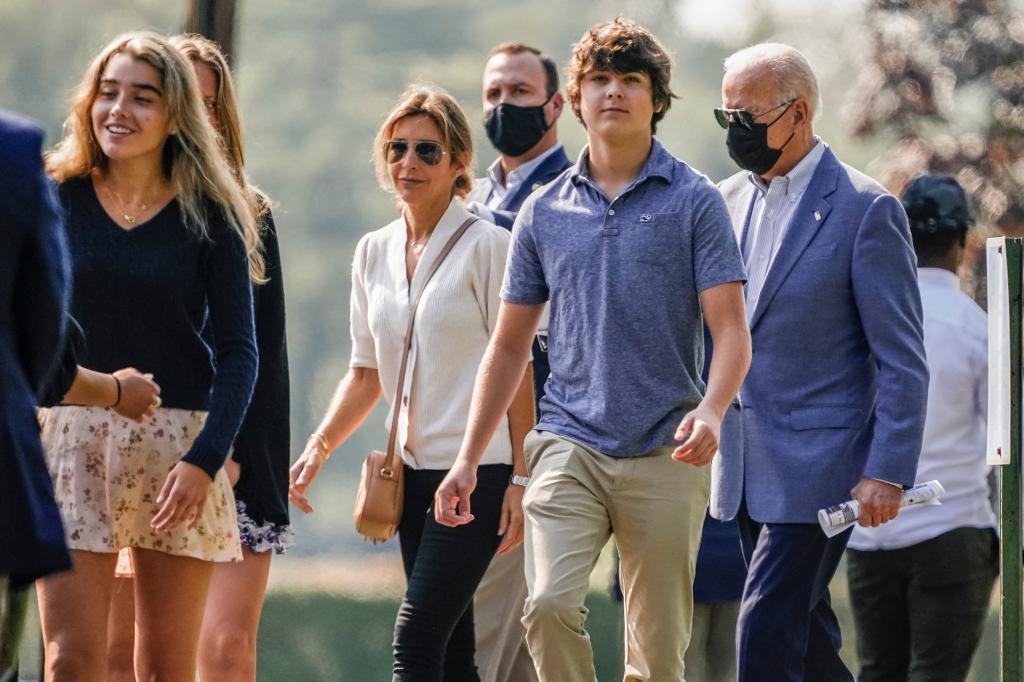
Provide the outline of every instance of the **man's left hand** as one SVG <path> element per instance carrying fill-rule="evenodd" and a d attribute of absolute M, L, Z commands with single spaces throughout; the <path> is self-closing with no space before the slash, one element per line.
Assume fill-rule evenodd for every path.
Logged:
<path fill-rule="evenodd" d="M 851 497 L 859 503 L 860 511 L 858 522 L 862 527 L 876 527 L 891 520 L 897 516 L 902 498 L 902 489 L 894 485 L 881 481 L 864 477 L 851 491 Z"/>
<path fill-rule="evenodd" d="M 672 457 L 677 460 L 696 466 L 703 466 L 710 463 L 718 449 L 721 425 L 721 418 L 708 406 L 702 403 L 693 410 L 684 416 L 675 434 L 675 439 L 683 441 L 673 452 Z"/>

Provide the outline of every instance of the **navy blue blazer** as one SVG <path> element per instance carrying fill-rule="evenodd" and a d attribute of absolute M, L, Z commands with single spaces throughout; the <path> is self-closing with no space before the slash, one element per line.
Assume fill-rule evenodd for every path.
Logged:
<path fill-rule="evenodd" d="M 728 410 L 722 428 L 720 454 L 713 463 L 711 512 L 717 519 L 732 519 L 744 498 L 751 518 L 766 523 L 816 523 L 816 510 L 848 500 L 851 490 L 863 476 L 913 486 L 922 441 L 928 384 L 916 263 L 906 215 L 899 201 L 874 180 L 845 165 L 827 148 L 793 216 L 751 317 L 752 363 L 736 403 Z M 744 171 L 719 184 L 740 242 L 744 241 L 756 191 Z"/>
<path fill-rule="evenodd" d="M 45 465 L 34 409 L 39 393 L 44 389 L 62 347 L 69 294 L 70 270 L 62 223 L 54 190 L 44 172 L 41 158 L 42 130 L 28 121 L 0 111 L 0 175 L 4 180 L 4 191 L 0 193 L 0 307 L 0 549 L 0 574 L 10 575 L 12 584 L 19 585 L 71 566 L 59 513 L 54 501 L 52 484 Z"/>
<path fill-rule="evenodd" d="M 505 196 L 497 209 L 491 209 L 496 224 L 511 231 L 518 212 L 523 203 L 530 194 L 541 186 L 550 182 L 573 164 L 561 146 L 538 165 L 515 191 Z M 538 405 L 544 394 L 544 385 L 550 373 L 547 355 L 546 337 L 538 337 L 533 344 L 533 357 L 535 398 Z M 475 201 L 486 205 L 493 193 L 493 184 L 489 177 L 475 179 L 473 188 L 467 197 L 467 201 Z"/>
<path fill-rule="evenodd" d="M 497 209 L 492 209 L 495 224 L 511 230 L 516 216 L 525 199 L 535 190 L 553 180 L 572 164 L 563 148 L 559 148 L 539 164 L 515 191 L 505 196 Z M 489 177 L 475 179 L 471 192 L 467 197 L 467 201 L 475 201 L 486 205 L 493 195 L 493 184 Z"/>

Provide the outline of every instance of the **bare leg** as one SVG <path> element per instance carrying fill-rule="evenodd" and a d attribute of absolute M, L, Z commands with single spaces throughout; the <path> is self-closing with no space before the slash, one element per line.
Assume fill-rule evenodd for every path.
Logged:
<path fill-rule="evenodd" d="M 136 682 L 134 665 L 135 616 L 133 579 L 129 577 L 115 577 L 107 629 L 107 646 L 108 678 L 109 682 Z"/>
<path fill-rule="evenodd" d="M 73 550 L 74 566 L 73 570 L 42 579 L 37 584 L 46 660 L 46 679 L 52 682 L 103 682 L 106 678 L 106 626 L 117 554 Z"/>
<path fill-rule="evenodd" d="M 213 562 L 168 554 L 150 549 L 132 548 L 132 560 L 135 571 L 136 635 L 135 644 L 135 665 L 137 678 L 141 681 L 178 682 L 194 682 L 199 635 L 206 595 L 213 569 Z"/>
<path fill-rule="evenodd" d="M 243 546 L 243 561 L 236 563 L 217 563 L 214 569 L 206 604 L 199 644 L 199 662 L 200 680 L 219 682 L 254 682 L 256 678 L 256 643 L 259 621 L 269 573 L 272 551 L 256 553 Z"/>

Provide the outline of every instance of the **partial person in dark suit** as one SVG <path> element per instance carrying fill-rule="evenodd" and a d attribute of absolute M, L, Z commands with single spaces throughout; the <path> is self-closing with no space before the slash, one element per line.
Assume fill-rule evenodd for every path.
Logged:
<path fill-rule="evenodd" d="M 561 174 L 571 163 L 557 137 L 557 121 L 564 107 L 563 95 L 559 90 L 558 69 L 552 58 L 534 48 L 516 42 L 497 45 L 490 54 L 483 73 L 483 98 L 484 122 L 488 137 L 501 156 L 488 168 L 486 177 L 476 179 L 466 208 L 510 230 L 521 205 L 532 192 Z M 476 593 L 474 604 L 478 665 L 483 682 L 530 682 L 537 679 L 525 640 L 525 627 L 520 623 L 527 594 L 523 545 L 496 554 Z M 533 346 L 535 396 L 538 403 L 544 394 L 544 385 L 549 375 L 546 322 L 539 331 Z"/>
<path fill-rule="evenodd" d="M 827 591 L 851 532 L 828 539 L 816 524 L 816 510 L 853 497 L 861 503 L 861 525 L 877 526 L 897 516 L 902 488 L 914 484 L 924 425 L 928 385 L 916 264 L 906 215 L 899 201 L 870 178 L 841 163 L 812 129 L 821 102 L 811 66 L 797 50 L 782 44 L 758 44 L 727 58 L 718 121 L 727 130 L 729 155 L 744 170 L 720 183 L 749 275 L 745 293 L 753 346 L 753 363 L 738 396 L 723 422 L 721 443 L 738 443 L 715 459 L 710 511 L 719 520 L 737 518 L 748 571 L 737 629 L 738 680 L 839 682 L 853 679 L 840 658 L 841 632 Z"/>
<path fill-rule="evenodd" d="M 44 173 L 41 153 L 42 131 L 31 122 L 0 111 L 0 174 L 4 179 L 4 191 L 0 193 L 0 333 L 0 548 L 0 679 L 7 679 L 16 663 L 15 644 L 19 636 L 25 587 L 36 578 L 71 568 L 71 558 L 65 545 L 63 528 L 40 443 L 34 407 L 53 370 L 63 342 L 69 294 L 69 264 L 62 224 L 53 189 Z"/>

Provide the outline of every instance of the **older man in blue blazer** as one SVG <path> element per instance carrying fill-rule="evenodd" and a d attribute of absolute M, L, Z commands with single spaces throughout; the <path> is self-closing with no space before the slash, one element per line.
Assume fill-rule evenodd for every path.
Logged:
<path fill-rule="evenodd" d="M 861 525 L 876 526 L 896 517 L 902 488 L 913 484 L 922 440 L 928 379 L 923 343 L 921 303 L 908 221 L 899 201 L 872 179 L 843 164 L 813 131 L 813 117 L 821 104 L 814 73 L 799 51 L 782 44 L 760 44 L 727 58 L 722 90 L 723 106 L 714 113 L 727 132 L 729 156 L 744 170 L 720 183 L 747 267 L 746 303 L 753 344 L 752 365 L 738 398 L 724 421 L 720 456 L 715 459 L 711 507 L 714 517 L 739 520 L 743 551 L 749 567 L 737 630 L 738 678 L 741 682 L 844 681 L 853 679 L 839 657 L 841 632 L 830 604 L 828 588 L 849 537 L 849 531 L 829 540 L 816 525 L 816 510 L 853 498 L 861 502 Z"/>
<path fill-rule="evenodd" d="M 63 528 L 44 461 L 34 409 L 38 395 L 45 386 L 62 345 L 69 289 L 69 269 L 63 231 L 52 188 L 43 171 L 41 156 L 42 133 L 35 124 L 0 111 L 0 175 L 5 181 L 0 197 L 0 395 L 0 615 L 0 679 L 6 679 L 16 661 L 14 647 L 18 637 L 25 596 L 24 586 L 38 577 L 71 567 L 71 559 L 65 545 Z"/>

